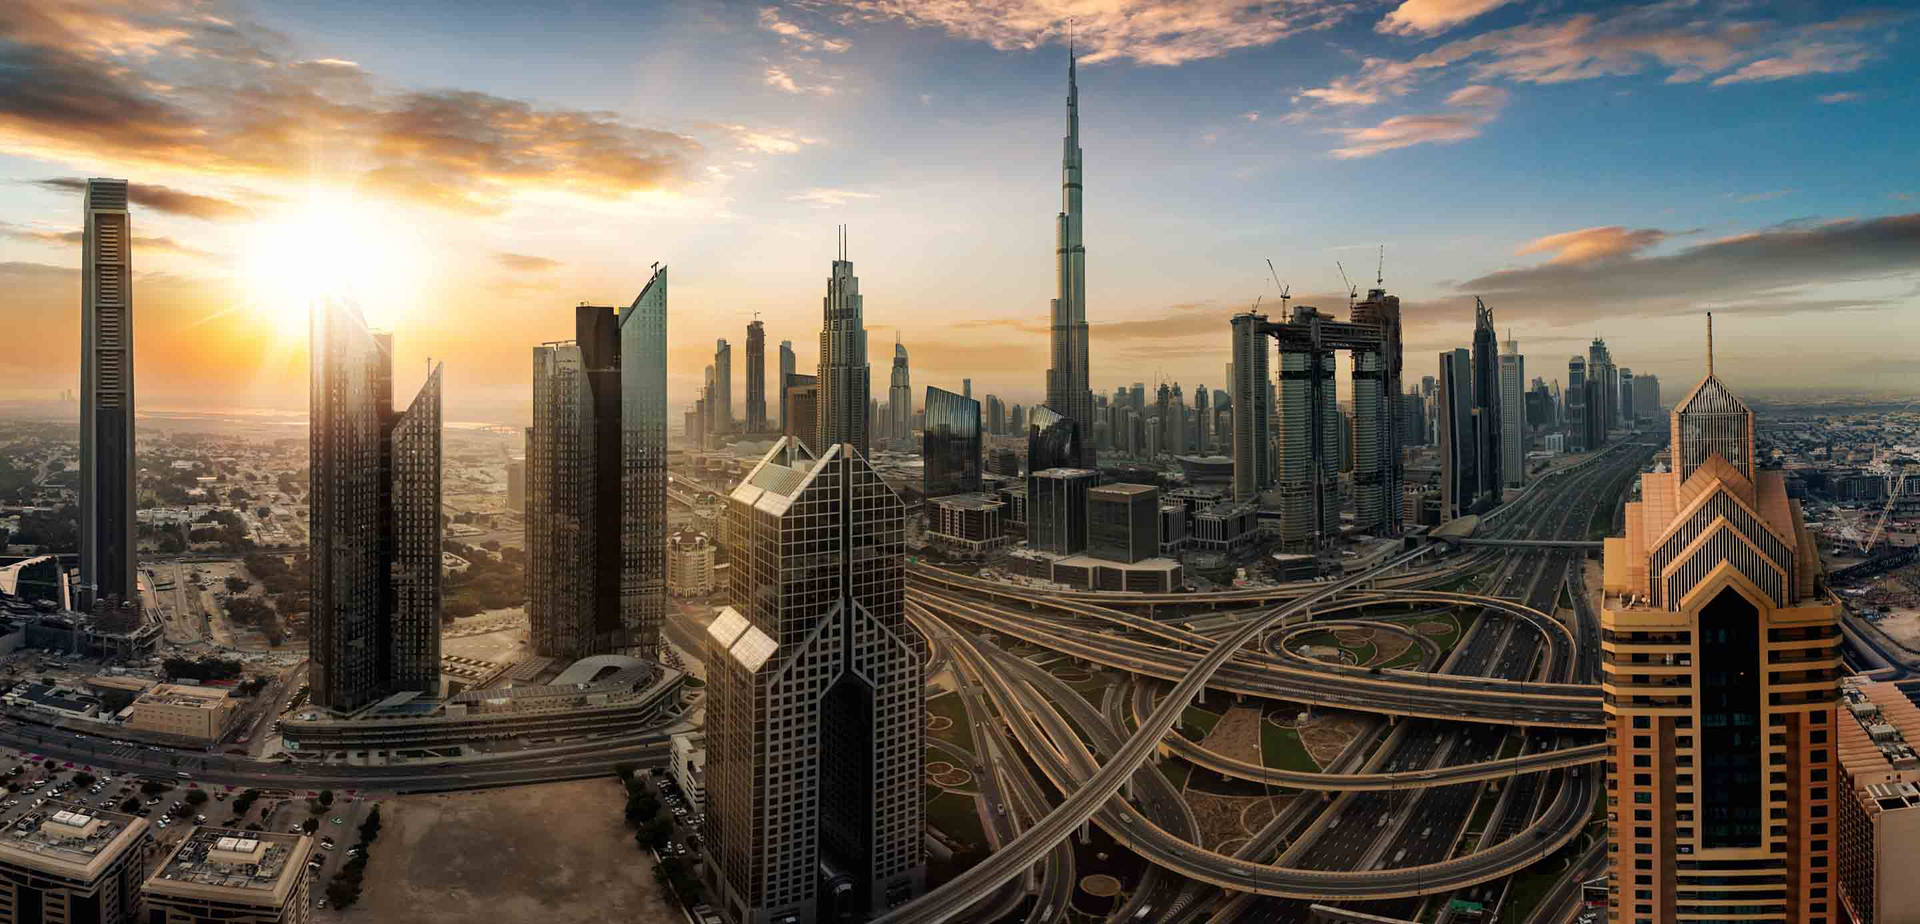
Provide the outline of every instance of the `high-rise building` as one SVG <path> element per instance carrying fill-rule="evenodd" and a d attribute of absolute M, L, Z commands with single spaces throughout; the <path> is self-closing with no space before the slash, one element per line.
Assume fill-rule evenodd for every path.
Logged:
<path fill-rule="evenodd" d="M 746 354 L 746 428 L 749 433 L 758 434 L 766 432 L 767 428 L 765 385 L 765 336 L 763 323 L 756 319 L 748 324 Z"/>
<path fill-rule="evenodd" d="M 316 851 L 312 837 L 302 834 L 199 826 L 178 842 L 140 889 L 147 910 L 141 920 L 154 924 L 304 924 L 310 919 L 309 893 L 313 879 L 308 865 Z"/>
<path fill-rule="evenodd" d="M 511 511 L 524 514 L 526 499 L 526 459 L 522 458 L 510 458 L 506 463 L 506 472 L 507 491 L 506 508 Z"/>
<path fill-rule="evenodd" d="M 1660 382 L 1658 376 L 1653 374 L 1637 374 L 1634 379 L 1635 403 L 1636 413 L 1642 416 L 1657 416 L 1661 413 L 1660 396 Z"/>
<path fill-rule="evenodd" d="M 784 340 L 780 342 L 779 369 L 777 384 L 778 389 L 780 433 L 788 434 L 786 413 L 787 409 L 787 394 L 786 389 L 791 376 L 795 374 L 797 368 L 796 357 L 790 340 Z"/>
<path fill-rule="evenodd" d="M 707 665 L 706 813 L 701 848 L 713 902 L 735 924 L 803 924 L 865 917 L 909 900 L 924 888 L 923 831 L 923 640 L 905 618 L 904 505 L 850 444 L 828 444 L 818 457 L 790 437 L 780 441 L 731 493 L 724 512 L 722 544 L 730 560 L 729 605 L 707 628 L 702 661 Z"/>
<path fill-rule="evenodd" d="M 1620 410 L 1620 417 L 1624 426 L 1631 428 L 1637 420 L 1637 411 L 1635 404 L 1634 373 L 1629 367 L 1621 367 L 1618 371 L 1618 385 L 1619 389 L 1618 402 Z"/>
<path fill-rule="evenodd" d="M 962 396 L 971 399 L 972 397 L 971 378 L 963 378 L 963 385 Z"/>
<path fill-rule="evenodd" d="M 714 375 L 712 404 L 710 409 L 713 434 L 733 433 L 735 419 L 733 415 L 731 347 L 728 341 L 723 338 L 717 340 L 713 364 Z"/>
<path fill-rule="evenodd" d="M 817 375 L 795 374 L 787 378 L 787 431 L 784 435 L 805 443 L 818 438 L 819 390 Z"/>
<path fill-rule="evenodd" d="M 1473 339 L 1473 405 L 1475 444 L 1478 456 L 1476 491 L 1476 502 L 1497 502 L 1505 483 L 1502 447 L 1503 422 L 1502 395 L 1493 321 L 1490 309 L 1476 297 L 1476 321 Z"/>
<path fill-rule="evenodd" d="M 137 602 L 135 393 L 131 283 L 131 232 L 127 182 L 120 179 L 88 179 L 83 198 L 81 417 L 80 424 L 80 607 L 90 610 L 96 601 Z"/>
<path fill-rule="evenodd" d="M 1438 441 L 1441 466 L 1441 519 L 1448 520 L 1471 513 L 1479 482 L 1477 445 L 1474 438 L 1475 417 L 1472 402 L 1472 364 L 1469 350 L 1458 348 L 1439 354 L 1439 373 L 1435 392 L 1439 420 Z"/>
<path fill-rule="evenodd" d="M 1082 152 L 1079 146 L 1076 66 L 1070 51 L 1067 108 L 1067 133 L 1063 141 L 1062 206 L 1056 222 L 1056 259 L 1057 295 L 1051 303 L 1051 366 L 1047 374 L 1046 403 L 1053 411 L 1074 421 L 1081 439 L 1078 448 L 1082 455 L 1074 464 L 1086 468 L 1095 468 L 1093 403 L 1089 377 L 1089 354 L 1085 296 L 1086 274 L 1082 208 Z"/>
<path fill-rule="evenodd" d="M 925 400 L 926 414 L 923 435 L 923 496 L 929 499 L 957 494 L 979 492 L 982 487 L 982 440 L 979 401 L 935 387 L 928 387 Z"/>
<path fill-rule="evenodd" d="M 667 466 L 666 424 L 668 304 L 667 266 L 655 263 L 651 277 L 635 300 L 618 316 L 619 331 L 622 446 L 621 525 L 621 618 L 627 649 L 638 656 L 659 651 L 666 610 Z"/>
<path fill-rule="evenodd" d="M 1194 399 L 1194 413 L 1196 425 L 1195 436 L 1196 450 L 1203 454 L 1210 453 L 1214 450 L 1213 437 L 1212 416 L 1209 409 L 1209 392 L 1205 385 L 1195 388 Z"/>
<path fill-rule="evenodd" d="M 528 614 L 532 646 L 539 656 L 570 660 L 624 649 L 621 615 L 622 458 L 621 367 L 616 312 L 612 307 L 576 306 L 574 340 L 539 345 L 533 349 L 533 425 L 527 432 L 527 456 L 532 476 L 526 522 Z"/>
<path fill-rule="evenodd" d="M 1568 368 L 1568 386 L 1564 393 L 1565 405 L 1563 417 L 1567 430 L 1567 450 L 1573 452 L 1582 452 L 1598 446 L 1588 446 L 1588 387 L 1586 359 L 1576 354 L 1570 358 Z"/>
<path fill-rule="evenodd" d="M 1500 403 L 1500 443 L 1502 487 L 1516 488 L 1524 486 L 1526 472 L 1525 457 L 1527 445 L 1526 434 L 1524 359 L 1510 333 L 1508 340 L 1502 342 L 1498 364 Z"/>
<path fill-rule="evenodd" d="M 1080 445 L 1082 437 L 1075 422 L 1046 406 L 1035 406 L 1028 424 L 1028 471 L 1032 473 L 1052 468 L 1071 467 L 1071 461 L 1082 457 Z"/>
<path fill-rule="evenodd" d="M 132 924 L 148 920 L 141 912 L 140 886 L 155 845 L 153 828 L 144 818 L 48 799 L 46 803 L 9 820 L 6 837 L 0 839 L 0 920 L 12 924 L 30 922 L 59 922 L 63 924 Z"/>
<path fill-rule="evenodd" d="M 817 384 L 817 430 L 814 445 L 829 447 L 839 443 L 850 443 L 864 460 L 869 450 L 869 423 L 871 411 L 870 374 L 859 281 L 847 256 L 845 232 L 842 228 L 839 253 L 833 263 L 823 304 L 823 324 L 821 332 Z"/>
<path fill-rule="evenodd" d="M 1839 774 L 1834 845 L 1840 898 L 1854 924 L 1908 924 L 1920 918 L 1920 879 L 1911 875 L 1913 858 L 1920 855 L 1920 759 L 1914 748 L 1920 741 L 1920 704 L 1895 682 L 1870 681 L 1858 676 L 1844 679 L 1835 737 Z"/>
<path fill-rule="evenodd" d="M 348 713 L 398 692 L 439 695 L 441 571 L 441 367 L 436 364 L 405 413 L 393 409 L 392 334 L 370 330 L 358 309 L 331 301 L 313 306 L 311 319 L 310 480 L 311 603 L 308 680 L 314 705 Z"/>
<path fill-rule="evenodd" d="M 1402 343 L 1400 298 L 1386 294 L 1381 279 L 1351 310 L 1351 323 L 1375 328 L 1380 334 L 1378 350 L 1358 349 L 1353 352 L 1352 378 L 1354 406 L 1353 455 L 1354 514 L 1356 526 L 1377 535 L 1398 535 L 1404 526 L 1402 488 L 1405 479 L 1402 449 L 1406 442 L 1401 421 L 1401 396 L 1404 363 Z"/>
<path fill-rule="evenodd" d="M 1754 455 L 1754 415 L 1713 372 L 1710 327 L 1707 373 L 1672 415 L 1671 470 L 1641 474 L 1640 500 L 1626 505 L 1626 535 L 1606 540 L 1601 624 L 1608 759 L 1609 914 L 1613 921 L 1682 921 L 1724 915 L 1748 922 L 1828 922 L 1841 920 L 1833 848 L 1837 789 L 1835 711 L 1841 667 L 1838 604 L 1824 591 L 1813 538 L 1779 471 L 1761 471 Z"/>
<path fill-rule="evenodd" d="M 1087 496 L 1088 532 L 1086 552 L 1093 557 L 1115 562 L 1134 563 L 1159 555 L 1160 507 L 1158 487 L 1138 484 L 1110 484 L 1089 488 Z"/>
<path fill-rule="evenodd" d="M 891 370 L 885 437 L 895 449 L 905 449 L 911 437 L 912 423 L 911 377 L 908 354 L 896 330 L 896 341 Z"/>
<path fill-rule="evenodd" d="M 1232 393 L 1232 441 L 1234 465 L 1234 500 L 1244 502 L 1252 501 L 1272 484 L 1271 442 L 1268 438 L 1270 411 L 1268 384 L 1269 354 L 1265 332 L 1266 316 L 1248 311 L 1231 318 L 1233 362 L 1229 365 Z"/>
<path fill-rule="evenodd" d="M 986 432 L 992 435 L 1004 435 L 1007 431 L 1007 409 L 1005 403 L 997 395 L 987 394 L 984 403 Z"/>
<path fill-rule="evenodd" d="M 1605 341 L 1596 337 L 1588 347 L 1587 378 L 1589 383 L 1588 416 L 1590 443 L 1588 450 L 1596 449 L 1607 442 L 1608 431 L 1622 425 L 1620 417 L 1618 372 Z"/>
<path fill-rule="evenodd" d="M 1088 508 L 1089 493 L 1098 482 L 1099 472 L 1087 469 L 1051 468 L 1030 473 L 1028 481 L 1028 523 L 1029 547 L 1061 556 L 1081 554 L 1087 550 Z"/>
<path fill-rule="evenodd" d="M 716 548 L 706 535 L 686 532 L 669 536 L 667 553 L 668 569 L 668 592 L 675 597 L 685 598 L 703 596 L 715 591 L 716 561 Z"/>
<path fill-rule="evenodd" d="M 1335 357 L 1333 351 L 1296 348 L 1299 344 L 1283 343 L 1279 351 L 1278 385 L 1272 422 L 1279 432 L 1273 439 L 1273 491 L 1281 517 L 1279 537 L 1284 547 L 1305 548 L 1334 533 L 1339 523 L 1339 417 L 1336 404 Z M 1310 306 L 1293 306 L 1292 324 L 1319 325 L 1333 320 Z"/>

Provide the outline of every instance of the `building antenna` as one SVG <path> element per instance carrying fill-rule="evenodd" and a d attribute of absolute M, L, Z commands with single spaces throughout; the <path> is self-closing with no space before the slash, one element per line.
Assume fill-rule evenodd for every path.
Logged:
<path fill-rule="evenodd" d="M 1384 288 L 1384 245 L 1379 245 L 1379 252 L 1376 279 L 1376 287 L 1380 288 Z"/>
<path fill-rule="evenodd" d="M 1706 314 L 1707 373 L 1710 378 L 1714 374 L 1713 365 L 1713 329 L 1712 314 L 1709 310 Z"/>

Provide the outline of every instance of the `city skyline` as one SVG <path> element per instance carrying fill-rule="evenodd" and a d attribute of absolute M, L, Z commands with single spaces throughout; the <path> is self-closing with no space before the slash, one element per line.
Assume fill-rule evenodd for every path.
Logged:
<path fill-rule="evenodd" d="M 364 307 L 377 318 L 397 302 L 415 309 L 395 319 L 404 381 L 426 356 L 452 356 L 446 395 L 454 418 L 524 423 L 528 374 L 519 351 L 491 341 L 538 342 L 575 301 L 612 302 L 632 257 L 553 224 L 640 229 L 681 267 L 684 316 L 669 355 L 670 407 L 692 400 L 707 339 L 733 336 L 759 310 L 774 337 L 809 345 L 813 261 L 829 223 L 851 224 L 868 270 L 869 332 L 942 347 L 918 363 L 923 380 L 949 386 L 968 374 L 1009 402 L 1041 399 L 1054 199 L 1064 29 L 810 9 L 696 7 L 658 24 L 677 41 L 744 67 L 714 88 L 727 102 L 702 119 L 657 102 L 647 86 L 688 80 L 690 65 L 660 62 L 632 79 L 634 97 L 480 73 L 456 59 L 442 77 L 395 53 L 407 27 L 382 40 L 345 38 L 329 13 L 240 4 L 226 33 L 158 9 L 80 4 L 100 33 L 87 38 L 70 24 L 2 25 L 6 52 L 33 73 L 54 49 L 167 80 L 105 86 L 151 115 L 151 132 L 111 146 L 117 127 L 58 131 L 26 106 L 0 114 L 0 254 L 24 333 L 56 348 L 11 359 L 6 401 L 55 396 L 78 376 L 70 309 L 79 280 L 69 243 L 74 176 L 130 176 L 141 221 L 143 405 L 299 407 L 304 324 L 262 300 L 263 281 L 307 275 L 286 256 L 320 240 L 323 266 L 366 256 Z M 1447 322 L 1478 292 L 1538 358 L 1572 354 L 1598 332 L 1644 371 L 1692 381 L 1699 361 L 1681 346 L 1687 315 L 1700 308 L 1754 315 L 1723 375 L 1756 395 L 1768 365 L 1794 359 L 1808 388 L 1899 389 L 1906 359 L 1871 353 L 1865 330 L 1912 326 L 1915 214 L 1894 161 L 1911 62 L 1899 54 L 1909 22 L 1897 13 L 1747 14 L 1748 30 L 1702 33 L 1661 5 L 1565 13 L 1513 3 L 1464 21 L 1402 27 L 1398 8 L 1338 13 L 1233 40 L 1220 22 L 1141 30 L 1105 14 L 1084 14 L 1079 29 L 1082 132 L 1096 156 L 1087 273 L 1093 389 L 1113 387 L 1098 370 L 1143 366 L 1169 379 L 1202 381 L 1226 351 L 1226 318 L 1260 295 L 1277 296 L 1262 261 L 1271 256 L 1303 302 L 1338 310 L 1338 259 L 1356 276 L 1383 243 L 1389 287 L 1407 300 L 1406 347 L 1421 358 L 1453 343 Z M 310 169 L 287 171 L 244 144 L 216 154 L 185 131 L 269 146 L 259 127 L 179 94 L 241 81 L 236 44 L 245 38 L 260 55 L 398 125 L 433 119 L 497 156 L 492 168 L 451 161 L 420 136 L 405 162 L 314 126 L 301 131 Z M 501 123 L 523 111 L 607 146 L 623 173 L 597 177 L 579 150 L 537 163 Z M 1795 138 L 1859 132 L 1888 140 L 1820 170 L 1753 137 Z M 1588 145 L 1604 107 L 1636 118 L 1625 144 Z M 1640 50 L 1675 35 L 1692 38 L 1694 52 L 1596 51 L 1603 36 Z M 974 170 L 909 154 L 954 140 Z M 1444 171 L 1453 193 L 1410 188 L 1402 176 Z M 1444 215 L 1445 238 L 1384 215 Z M 619 195 L 592 203 L 567 190 L 597 178 Z M 885 117 L 903 137 L 879 144 L 861 127 Z M 1542 62 L 1518 57 L 1528 35 L 1553 55 Z M 1181 95 L 1198 78 L 1209 82 L 1202 106 Z M 476 33 L 504 30 L 514 16 L 498 11 Z M 1716 126 L 1712 143 L 1688 131 L 1694 121 Z M 78 84 L 36 84 L 34 100 Z M 885 66 L 907 48 L 924 64 Z M 1655 147 L 1667 168 L 1638 170 Z M 369 226 L 400 238 L 354 239 Z M 229 349 L 205 350 L 212 329 Z"/>

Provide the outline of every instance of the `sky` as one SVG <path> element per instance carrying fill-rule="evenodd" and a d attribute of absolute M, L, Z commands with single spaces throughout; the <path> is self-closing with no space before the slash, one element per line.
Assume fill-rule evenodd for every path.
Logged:
<path fill-rule="evenodd" d="M 534 344 L 571 337 L 572 305 L 630 303 L 657 262 L 670 266 L 670 407 L 691 401 L 717 337 L 741 344 L 754 317 L 812 364 L 837 225 L 846 225 L 875 358 L 899 335 L 912 357 L 915 387 L 960 385 L 1027 404 L 1043 395 L 1070 20 L 1081 90 L 1091 379 L 1097 394 L 1140 380 L 1222 388 L 1231 314 L 1282 296 L 1345 316 L 1343 272 L 1364 291 L 1378 275 L 1404 302 L 1407 380 L 1433 373 L 1437 351 L 1469 343 L 1477 294 L 1527 355 L 1527 375 L 1564 380 L 1567 357 L 1604 336 L 1619 364 L 1660 375 L 1670 401 L 1702 374 L 1702 313 L 1716 313 L 1717 372 L 1743 392 L 1911 394 L 1920 371 L 1920 68 L 1913 6 L 1707 0 L 1622 4 L 1511 0 L 791 0 L 787 2 L 198 2 L 194 0 L 12 0 L 0 5 L 0 323 L 0 400 L 46 400 L 78 385 L 80 178 L 118 176 L 133 182 L 136 365 L 143 408 L 305 408 L 305 306 L 316 297 L 350 298 L 395 334 L 398 389 L 410 393 L 432 360 L 445 362 L 448 418 L 524 422 Z"/>

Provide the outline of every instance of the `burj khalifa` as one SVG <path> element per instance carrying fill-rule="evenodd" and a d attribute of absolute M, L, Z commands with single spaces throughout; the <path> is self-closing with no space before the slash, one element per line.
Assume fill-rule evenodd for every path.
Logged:
<path fill-rule="evenodd" d="M 1093 404 L 1089 383 L 1088 338 L 1085 298 L 1085 254 L 1082 238 L 1082 153 L 1079 147 L 1077 93 L 1074 62 L 1070 48 L 1067 108 L 1068 128 L 1063 143 L 1062 211 L 1057 215 L 1057 296 L 1051 304 L 1051 365 L 1047 377 L 1047 406 L 1062 416 L 1072 420 L 1080 435 L 1081 467 L 1096 468 Z"/>

